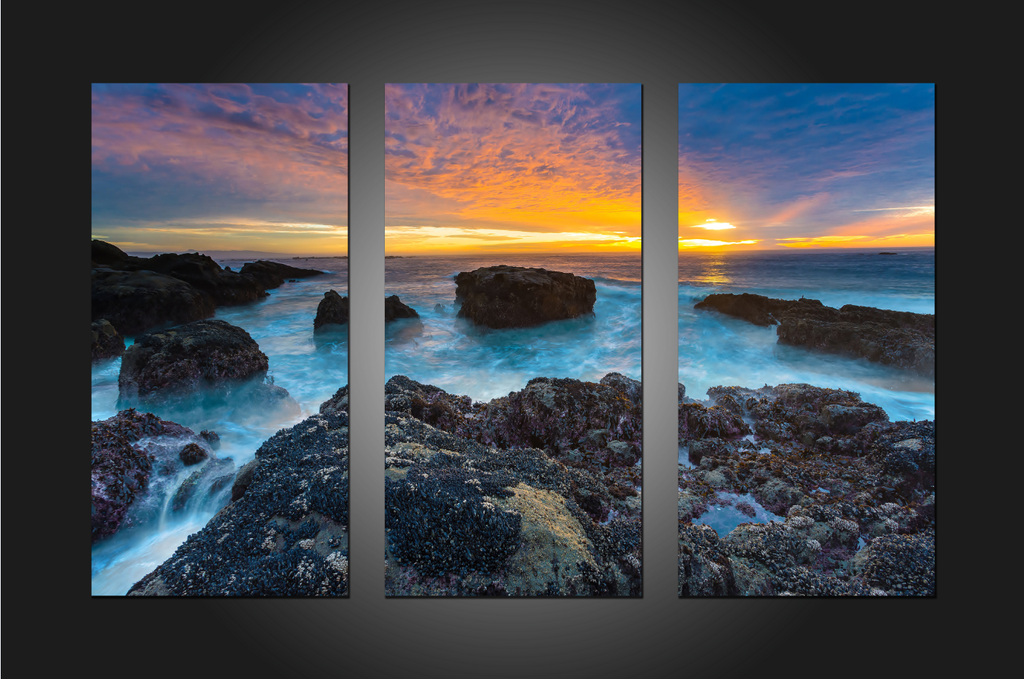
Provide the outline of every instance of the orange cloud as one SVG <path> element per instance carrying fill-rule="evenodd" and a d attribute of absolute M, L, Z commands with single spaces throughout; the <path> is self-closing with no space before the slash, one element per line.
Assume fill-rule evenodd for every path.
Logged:
<path fill-rule="evenodd" d="M 639 108 L 634 119 L 623 113 L 622 97 L 627 94 L 639 100 L 639 92 L 608 91 L 580 85 L 488 85 L 468 86 L 386 85 L 385 90 L 386 109 L 385 168 L 386 226 L 413 229 L 422 227 L 562 233 L 621 234 L 637 240 L 641 235 L 640 203 Z M 589 249 L 604 241 L 579 238 L 580 248 Z"/>

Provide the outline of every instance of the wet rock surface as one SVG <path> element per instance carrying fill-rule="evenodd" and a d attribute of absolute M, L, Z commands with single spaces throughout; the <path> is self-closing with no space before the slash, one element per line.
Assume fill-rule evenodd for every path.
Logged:
<path fill-rule="evenodd" d="M 575 318 L 585 314 L 592 314 L 597 295 L 594 281 L 568 273 L 512 266 L 493 266 L 460 273 L 455 276 L 456 287 L 456 301 L 462 303 L 457 316 L 491 328 L 511 328 L 535 326 L 549 321 Z"/>
<path fill-rule="evenodd" d="M 108 242 L 92 240 L 92 320 L 106 318 L 123 333 L 134 334 L 161 325 L 186 323 L 211 316 L 217 306 L 249 303 L 267 297 L 266 290 L 280 286 L 285 280 L 320 275 L 320 271 L 297 268 L 273 262 L 260 261 L 246 264 L 239 273 L 221 267 L 209 256 L 193 253 L 175 254 L 171 253 L 145 258 L 128 255 Z"/>
<path fill-rule="evenodd" d="M 138 337 L 133 345 L 124 353 L 118 381 L 120 397 L 124 402 L 139 399 L 164 398 L 197 392 L 202 388 L 216 387 L 225 388 L 253 379 L 262 380 L 269 367 L 268 358 L 245 330 L 221 320 L 202 320 L 162 331 L 147 333 Z"/>
<path fill-rule="evenodd" d="M 934 595 L 935 440 L 934 421 L 891 422 L 881 408 L 862 401 L 857 393 L 798 384 L 785 384 L 753 390 L 737 387 L 710 388 L 708 402 L 689 399 L 680 385 L 679 445 L 690 464 L 679 464 L 679 596 L 872 595 Z M 722 536 L 709 526 L 691 523 L 696 518 L 712 515 L 740 496 L 749 496 L 780 520 L 767 523 L 742 523 Z M 755 507 L 744 501 L 729 505 L 748 518 Z"/>
<path fill-rule="evenodd" d="M 91 323 L 92 336 L 91 355 L 93 361 L 120 356 L 125 350 L 124 336 L 120 335 L 112 324 L 104 318 Z"/>
<path fill-rule="evenodd" d="M 597 383 L 540 378 L 506 398 L 481 403 L 396 375 L 385 385 L 386 589 L 387 595 L 623 596 L 640 594 L 641 537 L 639 483 L 639 429 L 632 431 L 640 419 L 639 382 L 614 374 Z M 514 434 L 516 418 L 531 414 L 545 423 L 532 443 L 522 434 Z M 555 411 L 575 414 L 556 425 Z M 588 405 L 596 412 L 590 421 L 584 415 Z"/>
<path fill-rule="evenodd" d="M 824 306 L 820 301 L 810 299 L 784 300 L 744 293 L 740 294 L 712 294 L 694 306 L 699 309 L 715 310 L 763 326 L 777 325 L 778 343 L 855 357 L 933 377 L 935 360 L 935 315 L 877 309 L 854 305 L 845 305 L 839 309 Z"/>
<path fill-rule="evenodd" d="M 199 531 L 189 537 L 168 560 L 129 589 L 128 595 L 209 596 L 347 596 L 348 590 L 348 411 L 334 409 L 312 416 L 268 439 L 257 452 L 254 460 L 240 469 L 232 488 L 232 500 Z"/>
<path fill-rule="evenodd" d="M 416 318 L 420 316 L 413 308 L 401 302 L 400 298 L 396 295 L 392 295 L 385 298 L 384 308 L 385 312 L 385 322 L 389 322 L 401 318 Z"/>
<path fill-rule="evenodd" d="M 324 294 L 324 298 L 319 302 L 314 322 L 314 330 L 317 330 L 326 325 L 338 325 L 347 324 L 349 319 L 349 300 L 347 296 L 343 297 L 333 290 L 329 290 Z"/>
<path fill-rule="evenodd" d="M 184 464 L 174 460 L 175 453 L 184 447 L 195 446 L 200 439 L 188 428 L 150 414 L 127 409 L 106 420 L 92 422 L 91 426 L 92 542 L 112 535 L 123 526 L 135 525 L 139 518 L 129 512 L 137 502 L 144 499 L 155 477 L 171 475 Z M 162 451 L 174 451 L 162 455 Z M 204 458 L 210 454 L 204 450 Z"/>

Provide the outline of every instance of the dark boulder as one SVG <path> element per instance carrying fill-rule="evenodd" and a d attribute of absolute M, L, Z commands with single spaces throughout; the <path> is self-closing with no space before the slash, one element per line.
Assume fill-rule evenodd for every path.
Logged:
<path fill-rule="evenodd" d="M 349 300 L 347 296 L 343 297 L 333 290 L 330 290 L 324 293 L 324 298 L 319 302 L 314 323 L 314 330 L 317 330 L 326 325 L 335 324 L 346 324 L 349 320 Z"/>
<path fill-rule="evenodd" d="M 124 353 L 125 347 L 124 337 L 120 335 L 111 323 L 105 319 L 101 319 L 92 323 L 92 341 L 91 356 L 93 361 L 118 356 Z"/>
<path fill-rule="evenodd" d="M 210 457 L 206 450 L 196 443 L 187 443 L 178 455 L 184 465 L 189 466 L 196 464 Z"/>
<path fill-rule="evenodd" d="M 220 444 L 220 436 L 216 431 L 210 430 L 202 430 L 200 433 L 200 437 L 207 442 L 210 447 L 215 450 L 219 448 Z"/>
<path fill-rule="evenodd" d="M 323 414 L 333 411 L 341 411 L 348 412 L 349 396 L 349 391 L 348 384 L 338 390 L 332 397 L 320 405 L 319 412 Z"/>
<path fill-rule="evenodd" d="M 793 301 L 769 298 L 765 296 L 747 293 L 738 294 L 724 293 L 716 293 L 708 296 L 702 301 L 694 305 L 694 309 L 712 310 L 748 321 L 756 325 L 765 326 L 775 325 L 779 323 L 779 316 L 798 305 L 806 309 L 815 309 L 824 308 L 820 301 L 804 299 Z"/>
<path fill-rule="evenodd" d="M 631 468 L 642 455 L 642 386 L 640 382 L 616 373 L 609 373 L 598 383 L 570 379 L 540 378 L 531 379 L 523 390 L 483 403 L 473 403 L 469 397 L 450 394 L 433 385 L 422 384 L 400 375 L 392 377 L 385 386 L 385 411 L 406 414 L 436 428 L 483 444 L 500 448 L 538 448 L 568 465 L 589 471 L 600 476 L 611 475 L 606 481 L 610 484 L 629 484 Z"/>
<path fill-rule="evenodd" d="M 295 279 L 306 278 L 323 274 L 323 271 L 299 268 L 284 264 L 263 260 L 244 264 L 240 271 L 240 275 L 250 277 L 259 283 L 263 288 L 270 289 L 278 287 L 289 279 Z"/>
<path fill-rule="evenodd" d="M 397 295 L 392 295 L 385 298 L 385 322 L 389 322 L 397 319 L 406 318 L 416 318 L 420 316 L 414 309 L 403 303 Z"/>
<path fill-rule="evenodd" d="M 248 487 L 252 482 L 253 476 L 258 465 L 258 461 L 254 459 L 241 467 L 238 472 L 232 484 L 231 501 L 234 502 L 243 496 Z"/>
<path fill-rule="evenodd" d="M 91 259 L 93 267 L 108 267 L 117 269 L 126 262 L 134 258 L 128 255 L 114 245 L 98 240 L 92 240 L 91 247 Z"/>
<path fill-rule="evenodd" d="M 246 331 L 221 320 L 204 320 L 157 332 L 148 333 L 139 337 L 123 356 L 119 381 L 120 398 L 129 400 L 157 396 L 195 392 L 203 387 L 225 386 L 252 378 L 265 376 L 269 366 L 267 357 Z"/>
<path fill-rule="evenodd" d="M 267 286 L 254 277 L 224 270 L 209 256 L 196 253 L 175 254 L 170 253 L 156 255 L 148 259 L 144 259 L 133 265 L 145 269 L 168 275 L 188 283 L 198 290 L 205 292 L 212 298 L 217 306 L 243 304 L 258 300 L 268 296 L 264 288 L 273 286 Z"/>
<path fill-rule="evenodd" d="M 592 314 L 596 296 L 596 287 L 592 280 L 565 273 L 536 268 L 527 268 L 502 265 L 477 269 L 471 272 L 463 272 L 456 275 L 456 301 L 462 303 L 457 317 L 467 318 L 477 324 L 493 328 L 529 327 L 550 321 L 575 318 L 585 314 Z"/>
<path fill-rule="evenodd" d="M 186 323 L 212 316 L 215 310 L 215 302 L 209 295 L 174 277 L 150 271 L 117 271 L 107 268 L 98 268 L 92 270 L 91 301 L 92 320 L 106 319 L 123 334 L 133 335 L 158 325 Z"/>

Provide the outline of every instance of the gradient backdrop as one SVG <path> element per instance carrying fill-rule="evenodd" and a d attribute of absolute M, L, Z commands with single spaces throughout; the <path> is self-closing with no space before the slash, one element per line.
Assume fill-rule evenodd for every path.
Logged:
<path fill-rule="evenodd" d="M 132 10 L 114 24 L 107 15 L 84 8 L 54 29 L 58 70 L 40 73 L 23 93 L 28 106 L 7 108 L 11 120 L 35 146 L 9 185 L 26 211 L 44 218 L 7 224 L 5 244 L 35 253 L 41 230 L 50 228 L 56 253 L 50 267 L 67 275 L 37 276 L 38 261 L 8 256 L 9 274 L 37 282 L 6 298 L 8 313 L 50 328 L 53 299 L 66 299 L 68 334 L 8 335 L 5 354 L 25 357 L 8 369 L 6 385 L 20 388 L 7 419 L 54 438 L 47 452 L 8 456 L 6 467 L 13 478 L 38 479 L 39 455 L 88 449 L 88 392 L 71 392 L 68 424 L 54 427 L 53 379 L 39 379 L 39 366 L 84 386 L 88 328 L 88 106 L 88 83 L 118 81 L 349 82 L 350 102 L 352 352 L 364 358 L 352 362 L 352 453 L 351 598 L 344 601 L 91 601 L 85 565 L 69 565 L 37 549 L 7 559 L 8 576 L 23 584 L 8 593 L 25 621 L 7 640 L 57 670 L 83 666 L 91 656 L 52 652 L 52 638 L 94 640 L 92 648 L 152 677 L 181 672 L 165 659 L 181 644 L 181 631 L 202 620 L 212 643 L 189 644 L 188 656 L 200 669 L 239 672 L 304 670 L 328 675 L 379 676 L 383 673 L 509 677 L 579 674 L 618 676 L 640 672 L 740 676 L 781 667 L 853 677 L 881 667 L 893 673 L 934 673 L 949 661 L 954 645 L 935 645 L 937 631 L 965 620 L 964 602 L 991 599 L 974 593 L 967 552 L 944 549 L 945 537 L 966 528 L 965 520 L 943 512 L 938 599 L 907 602 L 761 600 L 693 601 L 677 599 L 675 478 L 678 83 L 685 82 L 935 81 L 955 68 L 967 76 L 972 72 L 933 44 L 944 27 L 937 15 L 880 3 L 865 3 L 838 22 L 805 9 L 735 3 L 553 2 L 365 5 L 353 9 L 302 4 L 257 13 L 185 1 L 154 22 Z M 644 86 L 643 156 L 645 433 L 644 599 L 535 601 L 387 600 L 381 595 L 383 472 L 378 462 L 382 417 L 384 216 L 384 82 L 641 82 Z M 87 515 L 81 469 L 73 461 L 55 465 L 34 525 L 73 526 L 61 535 L 85 541 L 68 517 Z M 966 467 L 944 477 L 943 489 L 980 501 L 980 474 Z M 966 384 L 965 363 L 941 360 L 944 394 Z M 942 356 L 951 356 L 964 331 L 944 323 Z M 953 420 L 943 430 L 949 448 L 965 438 L 966 426 Z M 40 185 L 60 188 L 59 199 L 19 199 Z M 16 526 L 16 534 L 37 545 L 38 528 Z M 58 97 L 53 88 L 55 76 L 67 85 Z M 85 545 L 67 550 L 86 559 Z"/>

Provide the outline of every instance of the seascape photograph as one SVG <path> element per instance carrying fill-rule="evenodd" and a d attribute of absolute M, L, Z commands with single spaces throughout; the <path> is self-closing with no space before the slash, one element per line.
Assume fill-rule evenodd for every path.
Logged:
<path fill-rule="evenodd" d="M 348 86 L 343 84 L 92 84 L 91 246 L 92 596 L 348 596 Z"/>
<path fill-rule="evenodd" d="M 935 299 L 935 88 L 929 84 L 681 84 L 678 90 L 678 339 L 678 596 L 936 596 Z"/>
<path fill-rule="evenodd" d="M 385 389 L 385 594 L 389 596 L 642 596 L 641 171 L 641 86 L 637 84 L 473 84 L 389 84 L 385 86 Z"/>

